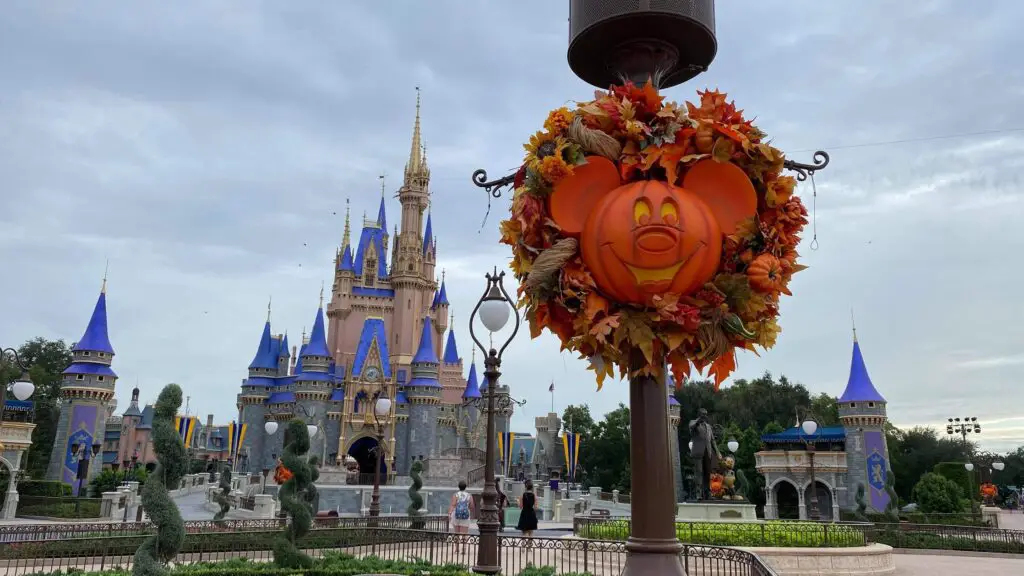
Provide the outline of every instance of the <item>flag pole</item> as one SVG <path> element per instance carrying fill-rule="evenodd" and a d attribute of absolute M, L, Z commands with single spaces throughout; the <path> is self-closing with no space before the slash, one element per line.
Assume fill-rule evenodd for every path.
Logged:
<path fill-rule="evenodd" d="M 552 382 L 549 388 L 549 391 L 551 395 L 551 413 L 555 413 L 555 409 L 554 388 L 554 383 L 552 379 Z"/>

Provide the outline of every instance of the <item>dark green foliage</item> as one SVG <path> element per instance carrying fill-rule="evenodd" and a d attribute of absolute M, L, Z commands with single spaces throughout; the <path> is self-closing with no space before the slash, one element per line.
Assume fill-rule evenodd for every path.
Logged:
<path fill-rule="evenodd" d="M 891 470 L 887 472 L 886 483 L 886 491 L 889 497 L 889 501 L 886 508 L 885 512 L 889 522 L 895 523 L 899 523 L 899 500 L 894 488 L 895 479 Z"/>
<path fill-rule="evenodd" d="M 955 513 L 961 510 L 960 501 L 962 494 L 959 486 L 953 481 L 948 478 L 936 473 L 926 473 L 913 488 L 913 498 L 923 513 Z"/>
<path fill-rule="evenodd" d="M 34 496 L 51 497 L 72 496 L 72 485 L 57 481 L 35 480 L 23 480 L 18 483 L 17 490 L 20 496 Z"/>
<path fill-rule="evenodd" d="M 423 498 L 419 493 L 423 485 L 421 474 L 423 470 L 423 462 L 418 460 L 413 462 L 410 471 L 410 476 L 412 480 L 412 484 L 408 490 L 408 494 L 410 499 L 410 504 L 407 509 L 407 514 L 411 517 L 418 517 L 424 514 L 422 510 L 423 504 Z M 412 529 L 423 529 L 423 522 L 414 523 Z"/>
<path fill-rule="evenodd" d="M 629 492 L 631 484 L 630 463 L 630 412 L 627 406 L 620 404 L 618 408 L 606 414 L 604 420 L 594 426 L 590 435 L 582 439 L 579 460 L 580 466 L 586 468 L 586 475 L 591 485 L 601 487 L 605 491 L 619 490 L 623 492 Z M 556 449 L 561 450 L 560 444 Z"/>
<path fill-rule="evenodd" d="M 310 495 L 312 483 L 319 473 L 305 457 L 311 444 L 305 422 L 298 420 L 290 420 L 285 437 L 289 439 L 281 459 L 283 466 L 291 472 L 292 476 L 280 488 L 278 494 L 281 508 L 290 517 L 290 521 L 274 544 L 274 564 L 283 568 L 310 568 L 313 563 L 312 559 L 297 548 L 295 542 L 309 532 L 312 521 L 312 511 Z M 315 486 L 312 493 L 315 500 Z"/>
<path fill-rule="evenodd" d="M 177 384 L 168 384 L 161 392 L 155 405 L 152 432 L 153 443 L 158 462 L 155 470 L 147 479 L 141 490 L 141 501 L 152 522 L 157 526 L 157 533 L 146 539 L 134 554 L 133 576 L 159 576 L 167 573 L 166 563 L 173 559 L 180 549 L 185 536 L 184 525 L 178 508 L 168 494 L 168 486 L 177 488 L 186 471 L 186 450 L 174 426 L 174 418 L 182 400 L 182 392 Z"/>
<path fill-rule="evenodd" d="M 89 482 L 89 492 L 91 497 L 96 498 L 100 498 L 104 492 L 116 491 L 125 481 L 138 481 L 140 484 L 145 482 L 147 474 L 144 468 L 140 467 L 135 470 L 129 470 L 117 471 L 109 469 L 104 469 Z"/>
<path fill-rule="evenodd" d="M 213 521 L 222 521 L 230 510 L 230 501 L 229 497 L 231 489 L 231 479 L 232 475 L 230 466 L 225 466 L 220 476 L 219 483 L 220 492 L 214 493 L 213 498 L 216 503 L 220 506 L 220 510 L 214 515 Z"/>
<path fill-rule="evenodd" d="M 887 423 L 886 428 L 886 441 L 890 458 L 889 464 L 895 479 L 895 489 L 900 501 L 904 504 L 912 502 L 912 488 L 925 473 L 933 472 L 937 463 L 944 462 L 958 463 L 953 465 L 963 473 L 963 464 L 966 460 L 965 450 L 970 449 L 959 438 L 953 439 L 944 435 L 940 437 L 934 429 L 917 427 L 902 431 Z M 968 489 L 965 483 L 963 489 Z"/>
<path fill-rule="evenodd" d="M 869 519 L 866 513 L 868 505 L 866 499 L 866 493 L 864 483 L 858 483 L 856 491 L 855 500 L 857 507 L 854 513 L 855 517 L 858 521 L 867 522 Z"/>
<path fill-rule="evenodd" d="M 960 488 L 960 498 L 971 498 L 974 492 L 971 475 L 964 467 L 964 463 L 962 462 L 941 462 L 934 466 L 933 472 L 950 480 Z M 958 512 L 962 510 L 958 509 L 953 512 Z"/>

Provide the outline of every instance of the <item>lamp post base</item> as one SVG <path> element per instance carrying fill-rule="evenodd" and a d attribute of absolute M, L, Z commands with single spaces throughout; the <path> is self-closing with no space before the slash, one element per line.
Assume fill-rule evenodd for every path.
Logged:
<path fill-rule="evenodd" d="M 630 537 L 626 543 L 627 557 L 621 576 L 687 576 L 680 554 L 682 546 L 677 539 L 650 539 Z"/>

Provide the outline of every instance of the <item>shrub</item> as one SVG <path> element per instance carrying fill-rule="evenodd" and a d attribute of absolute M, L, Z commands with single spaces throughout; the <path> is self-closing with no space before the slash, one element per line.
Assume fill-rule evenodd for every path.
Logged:
<path fill-rule="evenodd" d="M 676 534 L 682 543 L 727 546 L 764 547 L 843 547 L 864 546 L 866 541 L 863 532 L 855 526 L 806 522 L 787 522 L 760 522 L 754 523 L 676 522 Z M 581 537 L 603 540 L 626 540 L 630 533 L 630 523 L 624 520 L 587 524 L 577 535 Z"/>
<path fill-rule="evenodd" d="M 960 501 L 962 494 L 959 486 L 953 481 L 948 478 L 936 473 L 925 473 L 913 488 L 912 496 L 922 513 L 954 513 L 960 511 Z"/>
<path fill-rule="evenodd" d="M 961 498 L 965 497 L 972 498 L 971 489 L 972 483 L 970 474 L 964 467 L 964 462 L 943 462 L 934 466 L 933 472 L 942 476 L 952 481 L 960 488 L 961 494 Z M 957 508 L 956 512 L 961 511 Z"/>
<path fill-rule="evenodd" d="M 155 406 L 152 427 L 153 446 L 158 459 L 156 471 L 148 477 L 141 491 L 141 503 L 158 531 L 146 539 L 134 554 L 133 576 L 163 576 L 167 571 L 165 564 L 174 558 L 183 544 L 185 533 L 184 526 L 178 507 L 168 494 L 168 486 L 177 487 L 186 471 L 186 453 L 183 443 L 174 426 L 174 419 L 182 399 L 181 389 L 175 384 L 169 384 L 161 391 Z"/>
<path fill-rule="evenodd" d="M 70 484 L 57 481 L 39 480 L 23 480 L 18 483 L 17 492 L 21 496 L 59 497 L 72 495 L 72 488 Z"/>
<path fill-rule="evenodd" d="M 289 422 L 285 437 L 289 439 L 281 459 L 281 465 L 292 474 L 277 492 L 281 508 L 291 518 L 280 537 L 276 539 L 274 547 L 274 563 L 281 568 L 307 568 L 312 566 L 312 559 L 297 548 L 295 542 L 309 532 L 312 521 L 312 510 L 311 501 L 315 499 L 315 492 L 310 493 L 309 489 L 315 479 L 313 470 L 305 456 L 309 449 L 310 443 L 307 427 L 301 420 L 294 419 Z"/>

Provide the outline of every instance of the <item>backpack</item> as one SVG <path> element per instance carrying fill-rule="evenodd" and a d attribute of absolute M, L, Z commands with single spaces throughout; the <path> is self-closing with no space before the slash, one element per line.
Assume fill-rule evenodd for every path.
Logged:
<path fill-rule="evenodd" d="M 469 498 L 468 494 L 458 493 L 454 514 L 456 519 L 463 520 L 468 520 L 470 517 Z"/>

